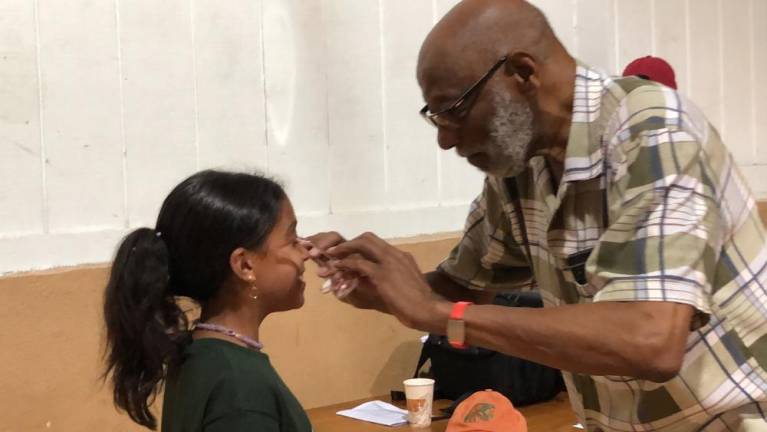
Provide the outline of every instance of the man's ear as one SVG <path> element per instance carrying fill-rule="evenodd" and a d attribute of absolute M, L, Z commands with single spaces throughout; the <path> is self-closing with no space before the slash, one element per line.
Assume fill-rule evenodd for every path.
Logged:
<path fill-rule="evenodd" d="M 512 76 L 515 80 L 518 86 L 520 93 L 525 94 L 529 94 L 535 92 L 540 86 L 539 75 L 539 68 L 538 63 L 533 55 L 523 52 L 516 52 L 507 59 L 505 66 L 506 74 Z"/>
<path fill-rule="evenodd" d="M 230 267 L 235 277 L 243 281 L 250 283 L 255 279 L 257 263 L 258 259 L 257 254 L 245 248 L 241 247 L 234 250 L 230 255 Z"/>

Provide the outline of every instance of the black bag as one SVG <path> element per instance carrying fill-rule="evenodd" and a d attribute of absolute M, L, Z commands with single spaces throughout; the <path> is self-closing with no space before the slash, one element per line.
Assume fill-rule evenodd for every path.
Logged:
<path fill-rule="evenodd" d="M 435 399 L 459 399 L 464 395 L 487 389 L 498 391 L 510 399 L 515 406 L 521 406 L 551 399 L 565 389 L 560 371 L 546 366 L 486 349 L 475 347 L 460 349 L 453 348 L 448 342 L 445 336 L 430 334 L 423 347 L 415 374 L 416 378 L 427 360 L 431 360 L 431 375 L 435 380 Z M 534 292 L 500 294 L 494 299 L 494 304 L 516 307 L 542 307 L 542 302 L 539 294 Z"/>

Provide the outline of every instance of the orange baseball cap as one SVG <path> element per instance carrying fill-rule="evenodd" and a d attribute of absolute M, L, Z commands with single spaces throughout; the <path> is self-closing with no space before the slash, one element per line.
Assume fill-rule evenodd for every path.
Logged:
<path fill-rule="evenodd" d="M 445 432 L 527 432 L 527 424 L 525 419 L 522 415 L 504 395 L 491 390 L 485 390 L 474 393 L 458 405 L 449 421 Z"/>

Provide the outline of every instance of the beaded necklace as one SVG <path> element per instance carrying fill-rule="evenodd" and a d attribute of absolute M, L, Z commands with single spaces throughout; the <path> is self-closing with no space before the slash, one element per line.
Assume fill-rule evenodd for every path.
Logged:
<path fill-rule="evenodd" d="M 192 325 L 192 332 L 196 329 L 201 329 L 220 333 L 232 337 L 242 342 L 249 348 L 259 351 L 263 350 L 263 344 L 247 336 L 241 334 L 227 327 L 216 324 L 205 323 L 197 321 Z"/>

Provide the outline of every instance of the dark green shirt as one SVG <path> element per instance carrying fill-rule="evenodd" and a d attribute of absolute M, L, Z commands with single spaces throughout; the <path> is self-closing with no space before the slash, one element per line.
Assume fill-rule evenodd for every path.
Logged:
<path fill-rule="evenodd" d="M 162 421 L 162 432 L 243 432 L 247 431 L 272 432 L 312 432 L 312 427 L 303 409 L 272 366 L 267 355 L 223 340 L 209 338 L 196 340 L 186 348 L 183 362 L 176 372 L 169 376 L 165 388 Z"/>

